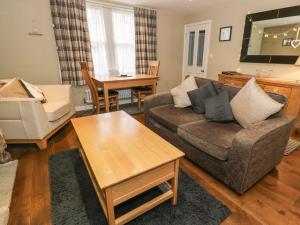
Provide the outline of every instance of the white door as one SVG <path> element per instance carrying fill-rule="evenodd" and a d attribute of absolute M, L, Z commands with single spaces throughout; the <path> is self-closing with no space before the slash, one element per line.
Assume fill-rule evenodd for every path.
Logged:
<path fill-rule="evenodd" d="M 187 75 L 191 75 L 201 77 L 206 77 L 207 75 L 208 54 L 209 50 L 209 43 L 210 35 L 211 21 L 205 21 L 203 22 L 189 24 L 185 25 L 184 40 L 184 44 L 183 67 L 183 74 L 182 79 L 184 79 Z"/>

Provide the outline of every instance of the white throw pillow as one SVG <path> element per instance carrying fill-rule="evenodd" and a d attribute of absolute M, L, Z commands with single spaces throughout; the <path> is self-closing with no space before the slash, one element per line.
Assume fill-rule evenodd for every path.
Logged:
<path fill-rule="evenodd" d="M 237 93 L 230 103 L 234 117 L 240 124 L 242 127 L 246 128 L 255 123 L 262 121 L 266 119 L 273 114 L 279 111 L 283 106 L 283 104 L 281 104 L 272 99 L 263 89 L 256 84 L 255 78 L 250 79 L 244 87 Z"/>
<path fill-rule="evenodd" d="M 182 83 L 174 88 L 170 91 L 173 97 L 175 107 L 182 108 L 187 107 L 191 105 L 191 102 L 188 96 L 187 92 L 194 90 L 198 88 L 195 80 L 194 76 L 189 76 L 189 77 L 185 79 Z"/>

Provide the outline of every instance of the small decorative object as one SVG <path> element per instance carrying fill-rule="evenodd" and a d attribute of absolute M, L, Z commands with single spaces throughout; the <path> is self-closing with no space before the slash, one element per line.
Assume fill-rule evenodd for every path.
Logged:
<path fill-rule="evenodd" d="M 296 49 L 297 48 L 300 46 L 300 36 L 299 38 L 300 30 L 300 26 L 299 28 L 298 26 L 297 31 L 296 39 L 291 41 L 291 46 Z"/>
<path fill-rule="evenodd" d="M 293 41 L 293 38 L 285 38 L 284 40 L 283 38 L 282 45 L 283 46 L 291 46 L 291 42 Z"/>
<path fill-rule="evenodd" d="M 10 153 L 4 150 L 7 148 L 7 145 L 5 141 L 4 136 L 0 128 L 0 164 L 2 164 L 6 163 L 11 160 L 11 158 Z"/>
<path fill-rule="evenodd" d="M 35 20 L 33 20 L 32 23 L 32 29 L 28 34 L 28 35 L 35 36 L 43 36 L 43 35 L 40 31 L 36 24 Z"/>
<path fill-rule="evenodd" d="M 231 41 L 232 27 L 233 26 L 229 26 L 227 27 L 222 27 L 220 28 L 219 41 Z"/>

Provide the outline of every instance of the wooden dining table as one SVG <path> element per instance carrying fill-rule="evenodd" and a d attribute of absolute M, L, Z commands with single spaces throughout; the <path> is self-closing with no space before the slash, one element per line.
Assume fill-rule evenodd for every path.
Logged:
<path fill-rule="evenodd" d="M 109 75 L 98 78 L 97 77 L 93 78 L 94 81 L 96 86 L 102 88 L 103 90 L 104 96 L 104 100 L 105 108 L 106 112 L 109 112 L 109 89 L 123 89 L 140 86 L 152 86 L 152 90 L 154 95 L 156 92 L 157 81 L 159 77 L 157 76 L 150 75 L 144 74 L 135 74 L 137 75 L 123 76 Z"/>

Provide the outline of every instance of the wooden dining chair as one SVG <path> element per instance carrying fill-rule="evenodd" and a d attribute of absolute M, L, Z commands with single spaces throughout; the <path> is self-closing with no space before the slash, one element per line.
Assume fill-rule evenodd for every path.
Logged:
<path fill-rule="evenodd" d="M 153 94 L 152 86 L 138 86 L 140 87 L 135 87 L 131 89 L 131 103 L 133 103 L 134 99 L 134 97 L 137 97 L 138 101 L 138 110 L 141 111 L 142 102 L 146 96 Z M 150 75 L 154 76 L 158 76 L 160 61 L 149 61 L 148 64 L 148 70 L 147 74 Z"/>
<path fill-rule="evenodd" d="M 91 92 L 93 104 L 93 107 L 94 113 L 99 114 L 100 112 L 100 108 L 101 106 L 105 106 L 104 101 L 104 94 L 102 90 L 98 90 L 92 77 L 88 68 L 88 64 L 85 62 L 80 62 L 81 70 L 81 71 L 86 82 Z M 113 90 L 109 90 L 109 99 L 110 105 L 115 105 L 117 112 L 119 109 L 119 96 L 117 91 Z"/>

